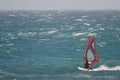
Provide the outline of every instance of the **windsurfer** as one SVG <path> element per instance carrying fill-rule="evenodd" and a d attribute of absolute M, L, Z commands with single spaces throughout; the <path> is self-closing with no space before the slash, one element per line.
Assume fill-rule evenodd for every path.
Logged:
<path fill-rule="evenodd" d="M 88 70 L 92 70 L 92 69 L 88 62 L 87 57 L 86 55 L 85 60 L 86 60 L 84 64 L 84 68 Z M 88 38 L 89 41 L 90 37 L 90 35 Z"/>
<path fill-rule="evenodd" d="M 88 70 L 92 70 L 91 66 L 88 64 L 88 61 L 86 56 L 86 63 L 84 63 L 84 68 Z"/>

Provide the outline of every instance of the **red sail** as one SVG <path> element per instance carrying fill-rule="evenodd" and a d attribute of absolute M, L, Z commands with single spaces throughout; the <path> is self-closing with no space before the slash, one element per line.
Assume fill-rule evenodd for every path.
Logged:
<path fill-rule="evenodd" d="M 96 52 L 96 44 L 95 37 L 94 36 L 90 36 L 87 42 L 84 54 L 84 62 L 85 64 L 87 59 L 89 66 L 91 66 L 97 63 L 98 61 L 98 56 Z"/>

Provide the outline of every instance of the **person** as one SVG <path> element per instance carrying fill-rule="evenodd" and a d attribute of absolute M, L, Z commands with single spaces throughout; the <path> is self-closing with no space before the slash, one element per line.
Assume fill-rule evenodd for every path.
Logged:
<path fill-rule="evenodd" d="M 85 64 L 84 62 L 84 68 L 87 69 L 89 68 L 88 60 L 87 59 Z"/>
<path fill-rule="evenodd" d="M 86 56 L 86 63 L 84 63 L 84 68 L 88 70 L 92 70 L 92 68 L 93 67 L 89 66 L 88 61 Z"/>

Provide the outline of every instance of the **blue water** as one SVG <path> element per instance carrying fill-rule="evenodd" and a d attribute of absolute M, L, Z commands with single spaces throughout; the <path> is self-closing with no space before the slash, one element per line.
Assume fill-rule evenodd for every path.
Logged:
<path fill-rule="evenodd" d="M 45 10 L 37 11 L 21 11 L 17 10 L 15 11 L 0 11 L 0 80 L 120 80 L 120 51 L 119 53 L 120 47 L 120 11 L 111 10 L 110 12 L 109 10 L 103 11 L 75 11 L 53 10 L 43 11 Z M 99 62 L 97 65 L 93 66 L 93 68 L 97 68 L 101 69 L 99 71 L 91 72 L 83 72 L 77 69 L 77 67 L 83 67 L 83 55 L 85 46 L 89 35 L 95 35 L 96 41 L 97 52 L 99 57 Z M 103 66 L 102 68 L 99 66 Z"/>

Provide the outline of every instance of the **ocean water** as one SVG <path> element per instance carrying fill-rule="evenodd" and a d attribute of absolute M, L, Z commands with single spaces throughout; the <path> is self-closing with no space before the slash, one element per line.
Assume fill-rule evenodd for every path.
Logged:
<path fill-rule="evenodd" d="M 29 11 L 16 10 L 14 11 L 0 11 L 0 80 L 120 80 L 120 24 L 120 11 L 112 10 L 96 11 L 72 10 L 74 11 L 54 10 L 50 10 L 46 11 L 42 10 Z M 94 65 L 92 69 L 96 69 L 95 71 L 91 72 L 84 72 L 80 71 L 77 67 L 83 67 L 83 57 L 84 49 L 89 35 L 95 35 L 96 41 L 97 53 L 99 57 L 99 61 L 98 64 Z"/>

